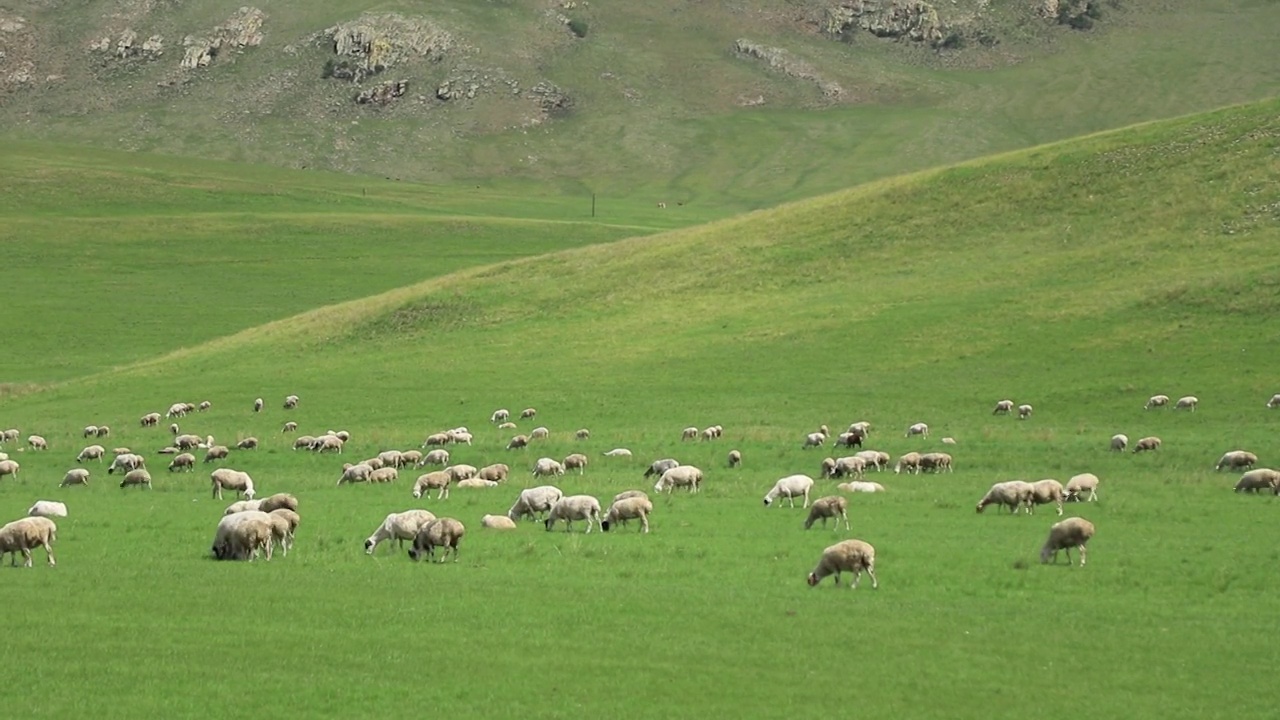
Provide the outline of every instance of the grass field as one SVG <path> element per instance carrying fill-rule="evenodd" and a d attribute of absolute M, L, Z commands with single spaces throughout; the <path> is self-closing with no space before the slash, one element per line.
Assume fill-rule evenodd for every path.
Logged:
<path fill-rule="evenodd" d="M 4 569 L 10 652 L 28 660 L 0 693 L 0 705 L 27 716 L 255 715 L 286 700 L 296 714 L 333 716 L 410 714 L 666 717 L 717 714 L 768 717 L 854 712 L 867 717 L 1272 717 L 1279 695 L 1260 672 L 1274 657 L 1265 621 L 1275 610 L 1274 498 L 1233 495 L 1234 476 L 1211 469 L 1222 451 L 1245 447 L 1273 466 L 1278 413 L 1263 407 L 1276 385 L 1278 287 L 1280 102 L 1272 101 L 1077 140 L 884 182 L 700 226 L 488 265 L 473 263 L 424 282 L 322 308 L 316 296 L 294 298 L 317 309 L 195 345 L 174 341 L 170 328 L 139 323 L 120 342 L 151 349 L 144 362 L 79 376 L 2 402 L 0 423 L 49 438 L 47 454 L 4 449 L 24 464 L 19 480 L 0 480 L 0 516 L 17 517 L 37 497 L 68 501 L 72 516 L 59 523 L 58 568 Z M 223 502 L 209 499 L 207 470 L 170 477 L 156 454 L 168 431 L 137 428 L 137 416 L 179 400 L 207 400 L 214 409 L 179 420 L 184 430 L 228 441 L 253 433 L 264 445 L 227 463 L 252 473 L 262 493 L 295 492 L 303 505 L 297 552 L 269 563 L 214 563 L 205 557 Z M 652 533 L 570 534 L 527 524 L 507 535 L 480 530 L 479 516 L 507 509 L 533 460 L 581 449 L 592 458 L 586 474 L 556 483 L 569 495 L 648 487 L 640 476 L 649 460 L 670 455 L 707 470 L 704 493 L 657 498 Z M 896 455 L 955 437 L 953 475 L 877 476 L 889 492 L 851 498 L 852 533 L 801 529 L 802 510 L 761 506 L 760 498 L 780 475 L 817 472 L 822 453 L 800 449 L 806 431 L 866 419 L 876 426 L 868 444 Z M 429 431 L 466 424 L 478 435 L 474 446 L 453 448 L 455 463 L 509 462 L 518 475 L 507 487 L 415 503 L 407 477 L 387 486 L 336 487 L 339 459 L 292 452 L 279 426 L 291 418 L 307 433 L 344 428 L 354 434 L 344 460 L 418 445 Z M 1087 568 L 1039 565 L 1036 554 L 1054 516 L 975 515 L 971 506 L 995 480 L 1068 476 L 1086 470 L 1102 477 L 1101 502 L 1066 509 L 1098 524 Z M 420 505 L 468 524 L 459 562 L 427 567 L 390 550 L 366 558 L 360 544 L 386 513 Z M 157 479 L 154 491 L 122 491 L 96 466 L 91 487 L 56 490 L 90 423 L 115 427 L 111 442 L 147 452 Z M 825 546 L 851 535 L 876 544 L 880 589 L 807 589 L 803 580 Z M 535 406 L 553 438 L 521 454 L 501 449 L 509 436 L 486 423 L 493 408 Z M 9 317 L 16 337 L 38 336 L 37 296 L 12 293 Z M 1114 432 L 1165 439 L 1157 454 L 1107 453 Z M 68 343 L 57 352 L 68 368 L 100 368 L 111 361 L 99 350 Z M 1147 395 L 1199 395 L 1197 412 L 1143 411 Z M 723 424 L 721 441 L 681 445 L 681 427 Z M 1037 407 L 1027 422 L 989 414 L 1004 396 Z M 106 246 L 114 263 L 152 259 L 146 246 Z M 267 282 L 237 289 L 246 305 L 271 306 Z M 79 327 L 109 324 L 111 305 L 87 304 Z M 930 440 L 905 440 L 900 429 L 917 420 L 932 424 Z M 53 286 L 63 269 L 33 262 L 29 271 Z M 627 446 L 637 457 L 615 463 L 601 452 Z M 723 466 L 730 447 L 745 454 L 741 471 Z M 302 396 L 296 412 L 279 409 L 286 393 Z M 176 225 L 177 241 L 202 229 Z M 298 210 L 318 223 L 325 209 Z"/>

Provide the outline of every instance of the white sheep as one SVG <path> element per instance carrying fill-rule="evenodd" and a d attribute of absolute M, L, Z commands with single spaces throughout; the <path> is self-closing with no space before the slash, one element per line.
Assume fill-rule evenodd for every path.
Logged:
<path fill-rule="evenodd" d="M 692 426 L 690 426 L 683 429 L 681 435 L 681 441 L 692 440 L 696 440 L 699 435 L 699 428 Z"/>
<path fill-rule="evenodd" d="M 508 421 L 510 417 L 510 413 L 506 408 L 501 408 L 493 412 L 490 419 L 491 423 L 503 423 Z"/>
<path fill-rule="evenodd" d="M 588 440 L 590 437 L 590 430 L 586 428 L 581 428 L 575 432 L 575 439 L 580 440 Z"/>
<path fill-rule="evenodd" d="M 211 402 L 206 400 L 198 404 L 197 411 L 200 412 L 205 412 L 211 408 Z"/>
<path fill-rule="evenodd" d="M 586 455 L 578 453 L 567 455 L 562 463 L 566 471 L 574 469 L 578 470 L 580 475 L 584 474 L 585 468 L 588 463 L 588 459 Z"/>
<path fill-rule="evenodd" d="M 98 429 L 96 425 L 87 425 L 83 430 L 82 437 L 96 437 Z"/>
<path fill-rule="evenodd" d="M 1265 407 L 1272 409 L 1280 407 L 1280 393 L 1273 395 L 1267 403 Z"/>
<path fill-rule="evenodd" d="M 68 471 L 65 475 L 59 487 L 63 487 L 73 485 L 88 485 L 90 474 L 88 470 L 81 468 L 75 468 Z"/>
<path fill-rule="evenodd" d="M 1009 507 L 1011 514 L 1016 514 L 1019 507 L 1026 507 L 1026 512 L 1030 513 L 1030 506 L 1033 500 L 1034 489 L 1030 483 L 1023 481 L 1008 481 L 994 484 L 980 500 L 977 504 L 976 511 L 981 514 L 986 506 L 995 504 Z"/>
<path fill-rule="evenodd" d="M 861 434 L 864 438 L 869 436 L 871 428 L 871 423 L 867 421 L 853 422 L 847 429 L 847 432 L 855 432 Z"/>
<path fill-rule="evenodd" d="M 648 478 L 652 476 L 659 477 L 668 470 L 680 465 L 679 461 L 673 458 L 665 458 L 654 461 L 647 469 L 642 477 Z"/>
<path fill-rule="evenodd" d="M 735 449 L 728 452 L 728 466 L 731 468 L 735 468 L 740 466 L 742 461 L 742 456 L 740 450 Z"/>
<path fill-rule="evenodd" d="M 480 489 L 498 487 L 500 483 L 476 477 L 471 477 L 456 482 L 453 486 L 459 489 Z"/>
<path fill-rule="evenodd" d="M 1064 500 L 1071 501 L 1080 501 L 1083 493 L 1088 492 L 1089 496 L 1087 500 L 1091 502 L 1097 500 L 1097 490 L 1100 478 L 1091 473 L 1083 473 L 1072 476 L 1068 481 L 1064 490 Z"/>
<path fill-rule="evenodd" d="M 5 554 L 13 553 L 12 565 L 17 565 L 17 559 L 19 554 L 24 558 L 24 567 L 33 567 L 32 551 L 35 547 L 44 547 L 49 565 L 54 567 L 56 563 L 52 545 L 56 538 L 56 526 L 53 521 L 43 517 L 27 517 L 9 523 L 0 528 L 0 561 Z"/>
<path fill-rule="evenodd" d="M 272 527 L 272 536 L 283 556 L 287 556 L 288 552 L 293 546 L 297 528 L 300 523 L 300 516 L 294 511 L 287 508 L 278 508 L 267 513 Z"/>
<path fill-rule="evenodd" d="M 1112 437 L 1110 443 L 1110 451 L 1124 451 L 1128 444 L 1128 437 L 1124 434 L 1117 434 Z"/>
<path fill-rule="evenodd" d="M 861 434 L 853 432 L 846 432 L 840 434 L 837 438 L 835 445 L 838 447 L 862 447 L 863 437 Z"/>
<path fill-rule="evenodd" d="M 1033 406 L 1029 404 L 1023 404 L 1018 406 L 1018 416 L 1020 420 L 1024 420 L 1030 417 L 1033 412 Z"/>
<path fill-rule="evenodd" d="M 246 560 L 253 561 L 262 551 L 269 562 L 272 552 L 272 526 L 270 516 L 259 511 L 247 511 L 223 516 L 218 524 L 211 552 L 217 560 Z"/>
<path fill-rule="evenodd" d="M 506 481 L 510 472 L 509 466 L 503 463 L 496 463 L 481 468 L 475 473 L 475 477 L 489 481 L 498 482 Z"/>
<path fill-rule="evenodd" d="M 804 443 L 802 447 L 804 449 L 811 447 L 821 447 L 825 442 L 828 436 L 820 432 L 814 432 L 806 435 Z"/>
<path fill-rule="evenodd" d="M 240 440 L 237 444 L 237 449 L 246 450 L 257 449 L 259 442 L 257 438 L 252 436 Z"/>
<path fill-rule="evenodd" d="M 158 426 L 161 419 L 160 413 L 156 412 L 152 412 L 142 416 L 140 420 L 140 425 L 143 427 L 151 427 Z"/>
<path fill-rule="evenodd" d="M 247 473 L 227 468 L 218 468 L 210 474 L 213 498 L 222 499 L 222 489 L 234 490 L 238 497 L 242 495 L 246 499 L 252 499 L 256 493 L 252 479 Z"/>
<path fill-rule="evenodd" d="M 1051 557 L 1056 564 L 1058 550 L 1065 550 L 1069 565 L 1071 563 L 1071 548 L 1078 548 L 1081 568 L 1086 564 L 1086 544 L 1095 535 L 1095 526 L 1089 521 L 1080 517 L 1072 517 L 1056 523 L 1052 525 L 1047 539 L 1041 550 L 1040 557 L 1042 563 L 1048 563 Z"/>
<path fill-rule="evenodd" d="M 166 418 L 179 417 L 185 416 L 188 412 L 186 403 L 176 403 L 171 405 L 165 416 Z"/>
<path fill-rule="evenodd" d="M 549 512 L 556 502 L 563 498 L 563 493 L 559 488 L 549 485 L 522 490 L 516 501 L 508 511 L 507 516 L 516 522 L 527 516 L 534 520 L 538 519 L 538 513 Z"/>
<path fill-rule="evenodd" d="M 874 588 L 878 588 L 878 580 L 875 574 L 875 548 L 863 540 L 850 539 L 825 548 L 817 565 L 807 576 L 807 581 L 810 586 L 816 586 L 826 577 L 834 574 L 835 587 L 840 587 L 840 572 L 849 572 L 854 575 L 849 588 L 857 588 L 864 570 L 870 575 Z"/>
<path fill-rule="evenodd" d="M 381 460 L 384 466 L 394 467 L 398 468 L 402 466 L 403 462 L 403 454 L 398 450 L 387 450 L 379 453 L 377 457 Z"/>
<path fill-rule="evenodd" d="M 292 447 L 295 450 L 306 448 L 309 449 L 315 443 L 317 438 L 309 435 L 302 435 L 295 438 Z"/>
<path fill-rule="evenodd" d="M 864 477 L 867 460 L 863 457 L 856 455 L 838 458 L 834 461 L 834 465 L 830 476 L 834 478 L 840 478 L 848 476 L 859 478 Z"/>
<path fill-rule="evenodd" d="M 1012 411 L 1014 407 L 1014 402 L 1011 400 L 1005 399 L 997 402 L 992 414 L 995 415 L 1007 414 Z"/>
<path fill-rule="evenodd" d="M 28 516 L 51 517 L 67 517 L 67 508 L 64 503 L 56 501 L 38 500 L 27 511 Z"/>
<path fill-rule="evenodd" d="M 126 473 L 118 487 L 124 488 L 131 486 L 143 486 L 152 490 L 151 477 L 149 473 L 146 469 L 139 468 Z"/>
<path fill-rule="evenodd" d="M 487 514 L 481 517 L 481 526 L 488 529 L 504 530 L 515 529 L 517 526 L 513 520 L 505 515 L 495 515 Z"/>
<path fill-rule="evenodd" d="M 528 407 L 521 411 L 520 417 L 522 419 L 531 419 L 535 417 L 537 413 L 536 409 L 532 407 Z"/>
<path fill-rule="evenodd" d="M 222 460 L 227 458 L 229 454 L 229 448 L 224 445 L 213 445 L 207 448 L 205 455 L 203 459 L 203 463 L 208 463 L 217 460 Z"/>
<path fill-rule="evenodd" d="M 1152 436 L 1142 438 L 1135 444 L 1133 452 L 1134 453 L 1145 451 L 1153 451 L 1158 450 L 1162 443 L 1161 439 L 1157 437 Z"/>
<path fill-rule="evenodd" d="M 1194 412 L 1198 403 L 1198 398 L 1194 396 L 1185 396 L 1178 399 L 1173 409 L 1189 409 Z"/>
<path fill-rule="evenodd" d="M 394 467 L 383 467 L 372 471 L 369 476 L 369 483 L 387 483 L 392 482 L 398 479 L 398 469 Z"/>
<path fill-rule="evenodd" d="M 265 403 L 263 398 L 260 397 L 255 399 L 253 405 L 253 409 L 255 413 L 260 412 L 264 407 Z"/>
<path fill-rule="evenodd" d="M 928 438 L 929 426 L 925 423 L 922 422 L 913 424 L 907 428 L 904 437 L 910 437 L 915 435 L 919 435 L 926 439 Z"/>
<path fill-rule="evenodd" d="M 563 465 L 557 461 L 551 458 L 543 457 L 538 460 L 530 473 L 536 477 L 555 476 L 564 475 L 565 469 Z"/>
<path fill-rule="evenodd" d="M 269 513 L 281 509 L 286 509 L 297 512 L 299 507 L 298 500 L 294 495 L 287 493 L 277 493 L 258 501 L 260 510 Z"/>
<path fill-rule="evenodd" d="M 412 509 L 396 513 L 389 513 L 379 527 L 364 542 L 364 547 L 366 554 L 373 554 L 379 544 L 389 540 L 396 540 L 401 550 L 405 540 L 414 540 L 421 528 L 427 523 L 436 519 L 435 515 L 426 509 Z"/>
<path fill-rule="evenodd" d="M 1244 473 L 1234 487 L 1234 492 L 1252 492 L 1256 494 L 1259 490 L 1268 489 L 1275 491 L 1280 487 L 1280 471 L 1264 468 L 1259 468 Z"/>
<path fill-rule="evenodd" d="M 442 449 L 435 449 L 426 453 L 422 458 L 420 462 L 421 466 L 432 465 L 444 467 L 448 465 L 450 459 L 450 455 L 449 451 Z"/>
<path fill-rule="evenodd" d="M 884 486 L 879 483 L 863 481 L 853 481 L 851 482 L 837 484 L 837 489 L 844 492 L 863 492 L 867 493 L 880 492 L 885 492 Z"/>
<path fill-rule="evenodd" d="M 106 451 L 104 447 L 100 445 L 91 445 L 84 448 L 77 456 L 76 462 L 81 463 L 88 459 L 101 460 L 105 457 Z"/>
<path fill-rule="evenodd" d="M 426 523 L 418 532 L 409 551 L 410 558 L 417 562 L 424 554 L 429 558 L 434 558 L 434 548 L 439 547 L 445 548 L 439 561 L 443 563 L 445 559 L 451 552 L 456 563 L 459 557 L 458 546 L 465 533 L 465 527 L 461 522 L 453 518 L 441 517 Z"/>
<path fill-rule="evenodd" d="M 454 481 L 458 482 L 476 477 L 478 473 L 478 468 L 468 464 L 457 464 L 445 468 L 445 471 L 450 473 Z"/>
<path fill-rule="evenodd" d="M 878 472 L 886 469 L 892 459 L 890 454 L 882 451 L 872 450 L 864 450 L 855 453 L 855 457 L 863 458 L 868 466 L 874 466 Z"/>
<path fill-rule="evenodd" d="M 920 456 L 919 463 L 919 470 L 922 471 L 928 470 L 936 473 L 945 470 L 948 472 L 953 472 L 953 460 L 950 454 L 937 452 L 939 453 L 926 453 Z"/>
<path fill-rule="evenodd" d="M 532 440 L 546 439 L 549 435 L 549 430 L 545 427 L 539 426 L 530 431 L 529 438 L 532 442 Z"/>
<path fill-rule="evenodd" d="M 450 443 L 472 445 L 473 435 L 469 432 L 465 430 L 451 430 L 446 433 L 449 437 Z"/>
<path fill-rule="evenodd" d="M 48 443 L 46 439 L 39 435 L 30 435 L 27 439 L 28 444 L 32 450 L 48 450 Z"/>
<path fill-rule="evenodd" d="M 1063 506 L 1064 492 L 1063 485 L 1055 479 L 1043 479 L 1032 484 L 1032 502 L 1028 507 L 1028 513 L 1034 513 L 1034 505 L 1055 503 L 1058 516 L 1063 514 Z"/>
<path fill-rule="evenodd" d="M 1162 407 L 1167 406 L 1170 400 L 1168 396 L 1162 394 L 1151 396 L 1144 406 L 1144 409 L 1150 409 L 1154 407 Z"/>
<path fill-rule="evenodd" d="M 944 437 L 940 440 L 943 444 L 954 445 L 956 444 L 956 440 L 952 437 Z"/>
<path fill-rule="evenodd" d="M 609 532 L 612 526 L 620 522 L 624 524 L 630 519 L 639 519 L 642 525 L 641 532 L 648 533 L 650 529 L 648 517 L 653 511 L 653 505 L 647 496 L 637 495 L 614 500 L 600 523 L 601 531 Z"/>
<path fill-rule="evenodd" d="M 851 529 L 847 514 L 848 500 L 840 496 L 825 496 L 815 501 L 810 508 L 809 514 L 804 524 L 806 530 L 811 528 L 818 519 L 822 520 L 824 530 L 826 528 L 828 518 L 835 518 L 834 528 L 837 532 L 842 518 L 847 530 Z"/>
<path fill-rule="evenodd" d="M 424 454 L 418 450 L 411 449 L 400 453 L 401 462 L 401 467 L 418 467 L 422 462 Z"/>
<path fill-rule="evenodd" d="M 8 459 L 0 461 L 0 479 L 7 475 L 11 475 L 16 479 L 21 466 L 19 463 L 13 460 Z"/>
<path fill-rule="evenodd" d="M 922 455 L 917 452 L 910 452 L 901 456 L 895 466 L 894 471 L 896 475 L 904 469 L 910 474 L 919 472 L 921 459 Z"/>
<path fill-rule="evenodd" d="M 297 395 L 290 395 L 285 398 L 283 405 L 283 408 L 287 410 L 294 409 L 298 406 L 299 398 Z"/>
<path fill-rule="evenodd" d="M 451 473 L 442 470 L 425 473 L 419 476 L 415 482 L 412 494 L 413 498 L 419 498 L 433 489 L 438 490 L 436 500 L 448 499 L 450 486 L 453 481 L 453 477 Z"/>
<path fill-rule="evenodd" d="M 763 498 L 763 504 L 768 507 L 779 497 L 786 498 L 793 509 L 794 507 L 794 497 L 803 496 L 803 507 L 809 507 L 809 494 L 815 481 L 810 477 L 801 473 L 780 478 Z"/>
<path fill-rule="evenodd" d="M 603 456 L 608 457 L 632 457 L 632 452 L 626 448 L 615 448 L 603 453 Z"/>
<path fill-rule="evenodd" d="M 295 421 L 287 421 L 282 427 L 281 434 L 285 434 L 297 431 L 298 425 Z"/>
<path fill-rule="evenodd" d="M 224 510 L 224 515 L 230 515 L 245 512 L 260 511 L 264 512 L 261 507 L 261 502 L 257 500 L 243 500 L 234 502 Z"/>
<path fill-rule="evenodd" d="M 179 435 L 180 431 L 180 426 L 176 423 L 172 423 L 169 427 L 170 433 L 175 436 Z"/>
<path fill-rule="evenodd" d="M 506 447 L 507 450 L 518 449 L 522 449 L 527 447 L 530 439 L 524 435 L 516 435 L 509 441 Z"/>
<path fill-rule="evenodd" d="M 202 440 L 199 436 L 192 434 L 180 434 L 175 436 L 173 445 L 182 450 L 191 450 L 196 448 L 201 444 Z"/>
<path fill-rule="evenodd" d="M 1258 461 L 1257 456 L 1253 453 L 1241 450 L 1226 452 L 1216 464 L 1215 470 L 1220 470 L 1224 468 L 1235 470 L 1252 468 Z"/>
<path fill-rule="evenodd" d="M 657 492 L 665 491 L 670 494 L 676 487 L 688 487 L 691 493 L 698 493 L 704 476 L 699 468 L 689 465 L 681 465 L 664 471 L 653 488 Z"/>
<path fill-rule="evenodd" d="M 586 534 L 590 533 L 594 522 L 598 524 L 601 520 L 601 509 L 598 499 L 589 495 L 575 495 L 563 497 L 553 505 L 544 523 L 546 530 L 551 531 L 558 520 L 564 520 L 567 532 L 572 530 L 572 521 L 577 520 L 583 520 L 587 522 Z"/>
<path fill-rule="evenodd" d="M 187 472 L 193 472 L 195 468 L 195 456 L 190 453 L 182 453 L 173 457 L 172 461 L 168 466 L 168 470 L 171 472 L 181 469 Z"/>

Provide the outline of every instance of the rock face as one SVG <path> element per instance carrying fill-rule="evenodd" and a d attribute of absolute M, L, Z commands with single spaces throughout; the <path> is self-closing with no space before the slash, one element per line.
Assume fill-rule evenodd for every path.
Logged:
<path fill-rule="evenodd" d="M 208 66 L 222 50 L 258 46 L 264 38 L 262 30 L 267 16 L 262 10 L 247 6 L 242 7 L 225 22 L 206 35 L 188 35 L 183 39 L 184 53 L 180 64 L 182 68 L 193 69 Z"/>
<path fill-rule="evenodd" d="M 899 38 L 934 44 L 942 41 L 946 33 L 934 7 L 921 0 L 847 0 L 827 9 L 823 28 L 825 32 L 838 36 L 847 36 L 851 30 L 859 29 L 880 37 Z"/>
<path fill-rule="evenodd" d="M 442 60 L 457 43 L 452 35 L 425 18 L 408 17 L 395 13 L 365 14 L 354 20 L 329 27 L 322 35 L 332 41 L 335 54 L 354 68 L 350 80 L 358 82 L 387 68 L 396 66 L 412 59 L 424 58 L 432 62 Z"/>
<path fill-rule="evenodd" d="M 738 39 L 734 45 L 734 50 L 741 55 L 765 61 L 770 67 L 791 77 L 815 83 L 827 98 L 839 98 L 844 92 L 838 83 L 824 79 L 811 64 L 794 56 L 784 49 L 753 43 L 745 39 Z"/>
<path fill-rule="evenodd" d="M 395 99 L 404 95 L 408 89 L 408 81 L 391 81 L 378 84 L 357 94 L 355 100 L 357 104 L 371 104 L 386 105 Z"/>

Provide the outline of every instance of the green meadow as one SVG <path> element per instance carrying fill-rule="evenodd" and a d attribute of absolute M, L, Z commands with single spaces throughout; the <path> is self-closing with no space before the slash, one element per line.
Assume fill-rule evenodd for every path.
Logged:
<path fill-rule="evenodd" d="M 1280 102 L 1274 100 L 1139 126 L 899 177 L 744 215 L 700 209 L 687 222 L 637 200 L 593 220 L 578 199 L 493 191 L 480 203 L 468 190 L 131 156 L 132 167 L 67 150 L 61 159 L 0 166 L 21 195 L 3 198 L 7 336 L 0 424 L 49 439 L 46 453 L 4 446 L 22 472 L 0 480 L 0 516 L 18 518 L 36 498 L 66 501 L 71 515 L 58 523 L 57 567 L 0 568 L 13 666 L 0 706 L 25 717 L 258 716 L 271 707 L 304 716 L 745 717 L 852 714 L 862 717 L 1273 717 L 1280 694 L 1266 680 L 1275 656 L 1267 619 L 1277 612 L 1276 498 L 1231 493 L 1237 475 L 1212 469 L 1223 451 L 1248 448 L 1275 467 L 1280 411 L 1263 407 L 1279 387 Z M 294 552 L 267 562 L 215 562 L 208 556 L 215 525 L 231 498 L 211 499 L 206 464 L 190 475 L 165 471 L 168 429 L 138 427 L 141 414 L 207 399 L 213 409 L 176 420 L 184 432 L 262 442 L 221 464 L 250 472 L 261 494 L 294 492 L 303 518 Z M 529 521 L 506 533 L 481 529 L 480 516 L 509 508 L 538 456 L 589 455 L 587 471 L 555 480 L 567 495 L 653 488 L 641 475 L 651 460 L 671 456 L 706 471 L 703 492 L 656 496 L 651 534 L 548 531 Z M 870 474 L 887 492 L 850 497 L 852 530 L 803 529 L 804 510 L 760 502 L 779 476 L 817 472 L 830 448 L 802 450 L 805 433 L 864 419 L 874 424 L 867 446 L 892 453 L 944 449 L 956 457 L 953 474 Z M 475 444 L 450 448 L 455 464 L 510 463 L 513 477 L 501 487 L 414 501 L 409 470 L 391 485 L 335 486 L 343 462 L 420 445 L 427 434 L 465 424 Z M 1099 502 L 1066 505 L 1098 526 L 1086 567 L 1039 564 L 1038 551 L 1056 517 L 1048 506 L 1029 516 L 972 509 L 994 481 L 1067 477 L 1083 471 L 1101 477 Z M 361 544 L 388 513 L 417 506 L 467 525 L 458 563 L 414 563 L 393 546 L 366 557 Z M 107 443 L 145 453 L 155 489 L 124 490 L 95 462 L 89 487 L 58 489 L 89 424 L 112 426 Z M 876 545 L 879 590 L 804 584 L 824 547 L 852 536 Z M 517 452 L 488 420 L 493 409 L 532 407 L 552 437 Z M 291 450 L 290 419 L 307 435 L 345 428 L 353 435 L 341 457 Z M 1154 393 L 1200 397 L 1196 412 L 1142 409 Z M 1109 437 L 1162 437 L 1156 453 L 1109 453 Z M 719 441 L 680 443 L 682 427 L 724 425 Z M 1036 407 L 1028 421 L 990 414 L 1003 397 Z M 907 424 L 929 422 L 929 439 L 902 437 Z M 834 481 L 818 480 L 814 497 L 836 493 Z M 632 449 L 632 459 L 602 457 L 615 446 Z M 724 456 L 736 447 L 745 462 L 729 470 Z"/>

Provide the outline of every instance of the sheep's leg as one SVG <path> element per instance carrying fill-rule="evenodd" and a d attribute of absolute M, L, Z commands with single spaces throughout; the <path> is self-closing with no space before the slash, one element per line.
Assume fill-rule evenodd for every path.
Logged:
<path fill-rule="evenodd" d="M 1063 503 L 1061 499 L 1059 499 L 1056 505 L 1057 515 L 1060 516 L 1063 514 Z"/>
<path fill-rule="evenodd" d="M 24 559 L 23 567 L 31 568 L 33 564 L 32 559 L 32 554 L 29 548 L 24 547 L 20 549 Z M 16 554 L 15 556 L 15 565 L 16 563 Z"/>
<path fill-rule="evenodd" d="M 868 566 L 867 571 L 872 581 L 872 585 L 873 589 L 878 589 L 878 579 L 877 579 L 872 566 Z"/>
<path fill-rule="evenodd" d="M 858 570 L 853 571 L 853 578 L 850 584 L 850 589 L 857 589 L 859 585 L 862 572 L 859 568 Z"/>
<path fill-rule="evenodd" d="M 642 523 L 642 533 L 649 533 L 649 525 L 647 517 L 647 513 L 642 512 L 640 516 Z"/>
<path fill-rule="evenodd" d="M 43 544 L 43 545 L 47 555 L 47 561 L 49 566 L 56 566 L 56 561 L 51 544 L 47 542 Z"/>

